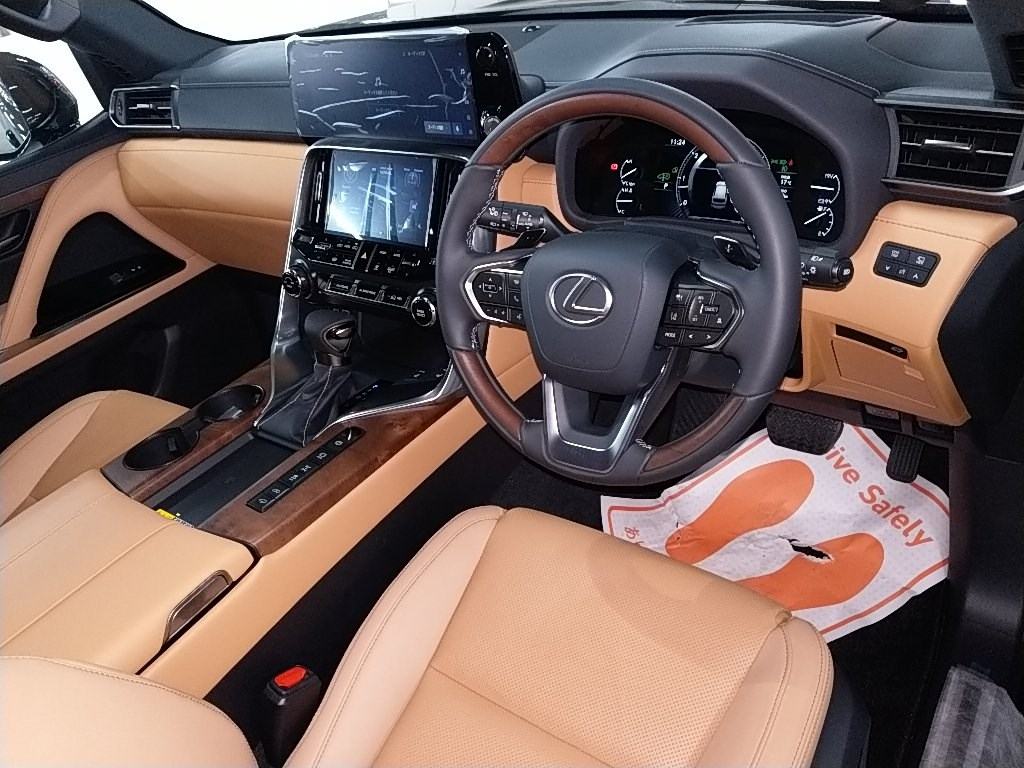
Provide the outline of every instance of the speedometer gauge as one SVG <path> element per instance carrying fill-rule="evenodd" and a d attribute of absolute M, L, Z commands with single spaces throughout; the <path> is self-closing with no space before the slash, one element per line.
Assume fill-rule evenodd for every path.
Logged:
<path fill-rule="evenodd" d="M 680 167 L 676 179 L 676 198 L 681 214 L 686 217 L 725 220 L 739 220 L 740 218 L 731 201 L 726 183 L 721 177 L 714 161 L 710 160 L 706 152 L 695 147 L 687 156 Z M 763 150 L 752 140 L 751 144 L 768 163 L 767 157 Z"/>

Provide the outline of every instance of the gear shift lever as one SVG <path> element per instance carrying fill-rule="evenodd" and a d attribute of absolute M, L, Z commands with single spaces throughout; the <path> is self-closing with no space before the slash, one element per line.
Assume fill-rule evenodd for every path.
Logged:
<path fill-rule="evenodd" d="M 304 336 L 312 350 L 317 363 L 334 367 L 348 366 L 351 362 L 349 353 L 356 331 L 356 320 L 353 314 L 347 311 L 317 310 L 307 314 L 304 323 Z"/>
<path fill-rule="evenodd" d="M 309 312 L 303 323 L 303 338 L 306 346 L 313 354 L 314 364 L 311 372 L 284 397 L 282 407 L 264 418 L 259 426 L 260 430 L 294 445 L 305 445 L 324 428 L 339 418 L 345 405 L 361 390 L 374 381 L 365 374 L 353 368 L 350 353 L 356 335 L 357 323 L 355 315 L 346 311 L 320 309 Z"/>

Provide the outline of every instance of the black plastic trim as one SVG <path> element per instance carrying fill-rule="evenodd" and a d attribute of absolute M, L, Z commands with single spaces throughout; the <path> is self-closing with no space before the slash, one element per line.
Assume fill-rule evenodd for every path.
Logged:
<path fill-rule="evenodd" d="M 995 423 L 1005 412 L 1024 376 L 1024 318 L 1019 311 L 1020 296 L 1024 296 L 1024 226 L 1020 226 L 995 245 L 984 257 L 949 310 L 940 328 L 938 339 L 940 351 L 960 396 L 976 424 Z"/>

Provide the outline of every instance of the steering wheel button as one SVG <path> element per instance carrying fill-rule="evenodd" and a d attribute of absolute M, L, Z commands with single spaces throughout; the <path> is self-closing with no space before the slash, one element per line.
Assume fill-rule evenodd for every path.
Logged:
<path fill-rule="evenodd" d="M 690 290 L 680 286 L 676 286 L 670 299 L 670 304 L 677 306 L 684 307 L 689 305 L 692 295 Z"/>
<path fill-rule="evenodd" d="M 508 305 L 513 308 L 518 308 L 522 307 L 522 302 L 521 293 L 517 291 L 510 291 L 508 294 Z"/>
<path fill-rule="evenodd" d="M 659 331 L 657 338 L 657 343 L 662 346 L 679 346 L 682 341 L 683 330 L 679 328 L 662 327 Z"/>
<path fill-rule="evenodd" d="M 523 277 L 522 273 L 510 273 L 506 274 L 507 288 L 510 291 L 521 291 Z"/>
<path fill-rule="evenodd" d="M 495 304 L 505 304 L 506 300 L 504 275 L 497 272 L 483 272 L 474 278 L 472 286 L 474 294 L 478 301 Z"/>
<path fill-rule="evenodd" d="M 493 320 L 505 322 L 508 322 L 509 316 L 509 309 L 503 306 L 489 305 L 483 305 L 482 308 L 485 316 Z"/>
<path fill-rule="evenodd" d="M 735 314 L 736 308 L 734 301 L 730 296 L 724 293 L 720 293 L 717 298 L 717 308 L 718 316 L 724 320 L 724 325 L 726 325 L 731 321 Z"/>
<path fill-rule="evenodd" d="M 685 322 L 685 311 L 676 307 L 669 307 L 666 311 L 664 317 L 664 322 L 670 325 L 683 325 Z"/>

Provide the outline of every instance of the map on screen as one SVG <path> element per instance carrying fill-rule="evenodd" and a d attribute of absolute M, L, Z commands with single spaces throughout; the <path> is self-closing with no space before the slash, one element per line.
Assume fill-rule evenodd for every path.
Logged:
<path fill-rule="evenodd" d="M 464 35 L 440 34 L 429 36 L 369 37 L 291 40 L 288 47 L 289 71 L 298 131 L 302 136 L 317 137 L 353 135 L 372 137 L 383 136 L 408 139 L 436 139 L 474 144 L 478 136 L 470 66 Z"/>

